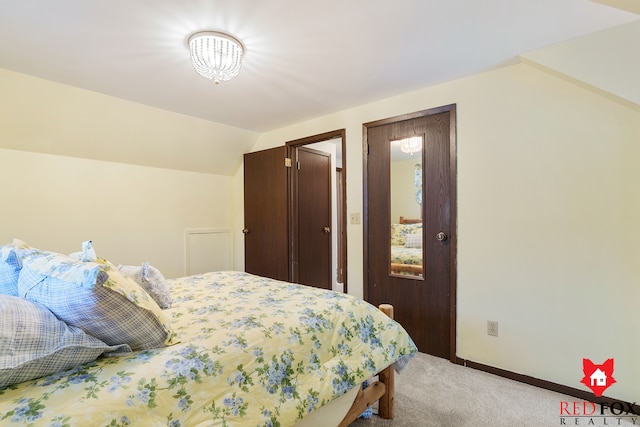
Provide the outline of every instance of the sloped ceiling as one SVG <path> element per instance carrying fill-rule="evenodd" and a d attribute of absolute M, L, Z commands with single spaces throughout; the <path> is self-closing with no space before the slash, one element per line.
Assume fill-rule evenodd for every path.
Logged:
<path fill-rule="evenodd" d="M 593 1 L 623 10 L 629 11 L 640 15 L 640 2 L 636 0 L 593 0 Z"/>
<path fill-rule="evenodd" d="M 612 28 L 520 55 L 522 61 L 569 80 L 640 111 L 640 62 L 640 20 Z"/>
<path fill-rule="evenodd" d="M 310 2 L 294 0 L 157 0 L 152 2 L 117 0 L 0 1 L 0 68 L 177 113 L 223 126 L 235 135 L 245 132 L 241 138 L 228 138 L 226 132 L 209 139 L 210 149 L 227 157 L 248 151 L 259 133 L 323 115 L 518 62 L 519 55 L 580 38 L 638 20 L 637 14 L 589 0 L 487 0 L 480 2 L 464 0 L 363 0 Z M 242 40 L 247 51 L 242 71 L 236 79 L 217 86 L 196 74 L 190 65 L 185 41 L 190 33 L 204 29 L 226 31 Z M 202 140 L 192 141 L 186 136 L 170 155 L 182 158 L 180 168 L 227 174 L 218 164 L 201 165 L 203 156 L 211 155 L 200 147 Z M 0 147 L 19 144 L 19 149 L 38 151 L 36 138 L 22 138 L 19 142 L 3 139 L 0 132 Z M 136 150 L 145 153 L 157 149 L 157 140 L 140 138 Z M 49 143 L 48 152 L 55 153 L 58 147 Z M 131 147 L 114 147 L 125 152 Z"/>

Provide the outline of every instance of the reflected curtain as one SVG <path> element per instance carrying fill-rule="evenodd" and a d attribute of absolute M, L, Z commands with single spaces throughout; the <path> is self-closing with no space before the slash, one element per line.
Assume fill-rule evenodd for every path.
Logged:
<path fill-rule="evenodd" d="M 422 164 L 416 164 L 414 168 L 414 185 L 416 201 L 419 205 L 422 205 Z"/>

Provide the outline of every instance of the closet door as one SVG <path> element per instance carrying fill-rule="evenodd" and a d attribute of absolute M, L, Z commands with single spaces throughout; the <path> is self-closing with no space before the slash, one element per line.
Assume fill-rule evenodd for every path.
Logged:
<path fill-rule="evenodd" d="M 326 289 L 332 289 L 332 241 L 331 228 L 332 222 L 331 183 L 331 157 L 329 153 L 304 147 L 296 147 L 295 152 L 296 166 L 293 170 L 294 191 L 292 196 L 293 214 L 293 282 Z"/>
<path fill-rule="evenodd" d="M 243 231 L 245 243 L 245 272 L 280 280 L 289 281 L 288 229 L 287 216 L 287 169 L 284 162 L 286 155 L 285 146 L 251 153 L 244 154 L 244 227 Z"/>

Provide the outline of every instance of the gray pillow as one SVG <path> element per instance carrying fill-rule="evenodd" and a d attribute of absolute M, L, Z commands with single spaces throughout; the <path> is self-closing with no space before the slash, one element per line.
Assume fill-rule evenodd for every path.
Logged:
<path fill-rule="evenodd" d="M 44 306 L 18 297 L 7 295 L 0 295 L 0 364 L 0 389 L 13 384 L 37 378 L 74 367 L 94 360 L 104 353 L 119 354 L 127 353 L 132 350 L 126 345 L 110 346 L 94 337 L 88 335 L 79 328 L 68 325 L 58 319 Z"/>
<path fill-rule="evenodd" d="M 129 266 L 119 265 L 117 268 L 123 276 L 131 278 L 143 288 L 156 302 L 163 309 L 171 307 L 172 301 L 170 291 L 165 278 L 157 268 L 150 266 L 149 262 L 145 262 L 142 266 Z"/>

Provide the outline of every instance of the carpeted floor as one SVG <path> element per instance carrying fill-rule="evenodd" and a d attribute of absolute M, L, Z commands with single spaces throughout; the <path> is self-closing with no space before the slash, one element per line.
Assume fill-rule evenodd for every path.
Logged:
<path fill-rule="evenodd" d="M 349 427 L 429 427 L 433 426 L 456 427 L 499 427 L 504 426 L 537 427 L 571 425 L 596 426 L 640 426 L 640 416 L 617 416 L 613 415 L 575 418 L 566 416 L 560 417 L 560 405 L 562 401 L 573 402 L 582 400 L 500 377 L 474 369 L 452 364 L 447 360 L 420 353 L 401 372 L 396 374 L 395 415 L 394 420 L 384 420 L 375 415 L 369 419 L 358 419 Z"/>

